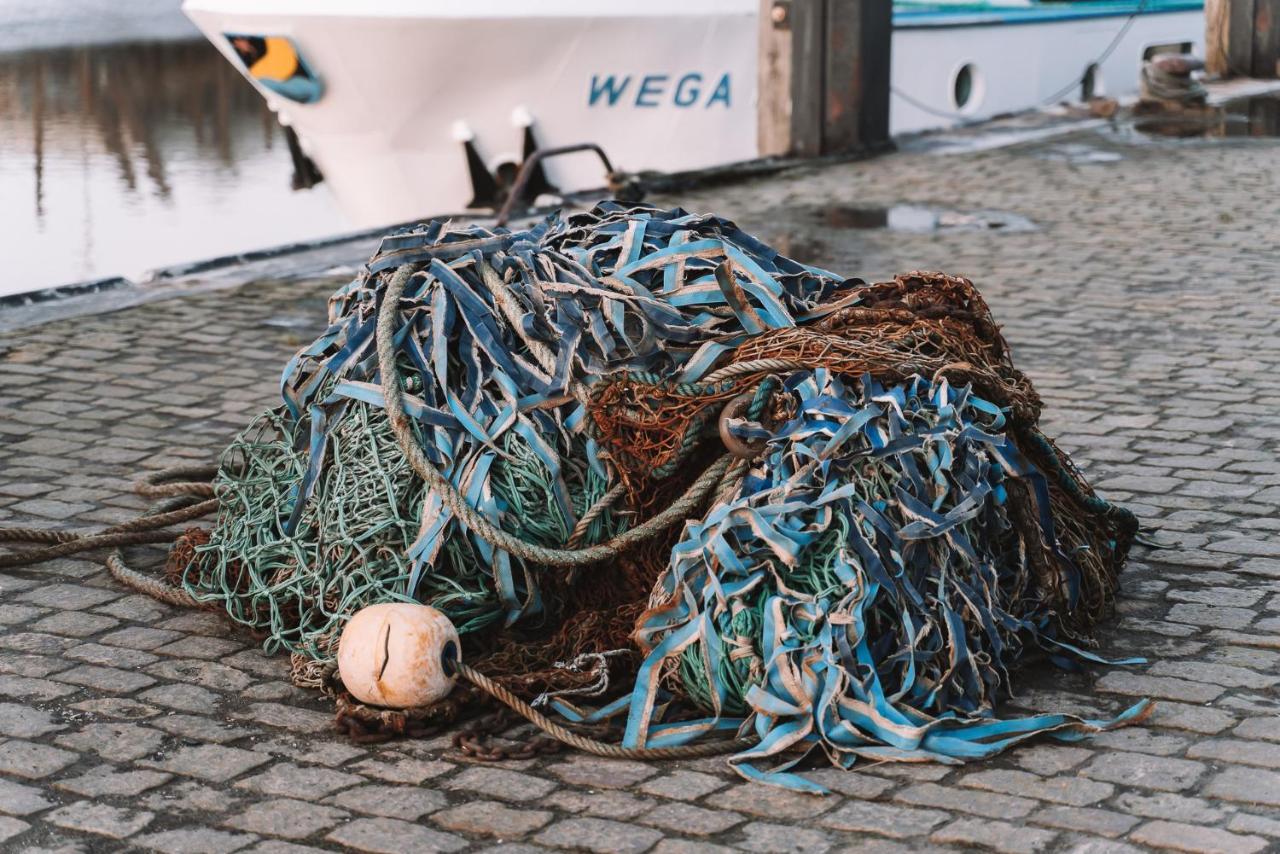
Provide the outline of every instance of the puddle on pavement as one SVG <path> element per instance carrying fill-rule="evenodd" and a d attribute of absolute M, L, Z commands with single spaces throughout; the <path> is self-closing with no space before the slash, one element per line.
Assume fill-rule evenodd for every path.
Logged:
<path fill-rule="evenodd" d="M 968 212 L 927 206 L 902 204 L 882 207 L 848 206 L 832 206 L 818 210 L 818 218 L 826 225 L 833 228 L 866 230 L 879 229 L 904 232 L 923 233 L 946 231 L 984 232 L 991 231 L 1023 232 L 1035 230 L 1036 226 L 1032 221 L 1020 215 L 1004 211 L 980 210 Z"/>
<path fill-rule="evenodd" d="M 1116 162 L 1123 159 L 1123 155 L 1117 151 L 1113 151 L 1082 143 L 1062 143 L 1048 146 L 1035 152 L 1034 156 L 1040 159 L 1075 164 L 1096 164 Z"/>
<path fill-rule="evenodd" d="M 1134 129 L 1145 135 L 1175 138 L 1250 137 L 1280 137 L 1280 94 L 1269 94 L 1231 100 L 1217 106 L 1211 106 L 1198 110 L 1148 115 L 1135 115 Z"/>

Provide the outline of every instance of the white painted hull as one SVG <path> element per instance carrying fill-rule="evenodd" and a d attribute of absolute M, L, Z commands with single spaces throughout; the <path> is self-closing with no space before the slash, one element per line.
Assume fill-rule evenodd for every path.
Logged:
<path fill-rule="evenodd" d="M 1049 99 L 1077 101 L 1082 97 L 1079 85 L 1073 85 L 1116 37 L 1126 18 L 1110 16 L 1036 23 L 954 27 L 897 28 L 892 36 L 890 126 L 894 135 L 946 126 L 1047 105 Z M 1203 55 L 1204 12 L 1198 10 L 1137 15 L 1110 55 L 1100 64 L 1095 94 L 1121 98 L 1137 94 L 1140 67 L 1147 47 L 1188 42 L 1199 55 Z M 956 74 L 968 63 L 976 72 L 970 104 L 959 108 L 952 97 Z"/>
<path fill-rule="evenodd" d="M 360 12 L 342 15 L 338 4 L 284 0 L 251 3 L 232 0 L 188 0 L 184 10 L 235 65 L 241 66 L 222 34 L 242 32 L 289 36 L 323 80 L 326 92 L 316 105 L 294 104 L 258 87 L 284 121 L 292 125 L 355 226 L 374 226 L 464 208 L 472 196 L 463 147 L 455 135 L 460 123 L 474 135 L 474 145 L 491 168 L 505 161 L 520 162 L 523 129 L 513 123 L 513 112 L 528 113 L 541 147 L 597 141 L 619 169 L 679 171 L 750 159 L 756 156 L 756 0 L 691 0 L 637 4 L 635 15 L 616 14 L 619 5 L 602 0 L 575 0 L 521 4 L 491 0 L 400 2 L 389 0 L 349 5 Z M 585 152 L 547 161 L 548 178 L 564 191 L 604 185 L 600 161 Z M 728 92 L 712 99 L 727 76 Z M 591 104 L 593 76 L 598 97 Z"/>
<path fill-rule="evenodd" d="M 760 155 L 756 136 L 758 0 L 654 0 L 627 4 L 606 0 L 363 0 L 187 0 L 184 10 L 229 60 L 243 69 L 224 33 L 289 36 L 325 84 L 325 95 L 315 104 L 297 104 L 256 85 L 283 122 L 293 127 L 354 226 L 371 227 L 465 208 L 473 195 L 459 130 L 464 129 L 488 167 L 521 160 L 522 117 L 528 117 L 541 147 L 597 141 L 621 170 L 683 171 L 748 160 Z M 891 133 L 900 134 L 1035 107 L 1074 78 L 1106 47 L 1125 20 L 1119 16 L 1015 25 L 897 28 L 892 37 Z M 1101 70 L 1101 93 L 1121 96 L 1135 92 L 1143 50 L 1152 44 L 1202 41 L 1203 15 L 1196 11 L 1139 15 Z M 600 163 L 585 152 L 547 162 L 549 181 L 566 192 L 604 184 Z M 977 83 L 970 103 L 958 110 L 952 99 L 954 75 L 966 63 L 974 67 Z"/>

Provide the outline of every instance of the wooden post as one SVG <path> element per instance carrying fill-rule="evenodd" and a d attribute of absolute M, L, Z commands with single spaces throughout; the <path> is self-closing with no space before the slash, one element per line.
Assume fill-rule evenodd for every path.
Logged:
<path fill-rule="evenodd" d="M 891 33 L 891 4 L 886 0 L 761 0 L 758 143 L 762 155 L 816 156 L 883 144 L 888 140 L 889 68 Z"/>
<path fill-rule="evenodd" d="M 759 0 L 759 54 L 757 111 L 758 119 L 758 148 L 761 156 L 782 156 L 791 153 L 791 91 L 792 43 L 788 21 L 774 22 L 773 15 L 774 0 Z"/>
<path fill-rule="evenodd" d="M 1206 71 L 1221 76 L 1249 76 L 1261 78 L 1272 78 L 1280 76 L 1280 0 L 1206 0 L 1205 10 L 1206 24 Z"/>
<path fill-rule="evenodd" d="M 1255 0 L 1254 16 L 1252 76 L 1270 78 L 1280 77 L 1280 0 Z"/>

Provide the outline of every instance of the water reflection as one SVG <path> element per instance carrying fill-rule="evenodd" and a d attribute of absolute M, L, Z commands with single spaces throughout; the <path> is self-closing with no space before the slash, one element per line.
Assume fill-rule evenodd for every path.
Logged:
<path fill-rule="evenodd" d="M 1268 94 L 1231 100 L 1221 105 L 1175 111 L 1148 110 L 1144 112 L 1136 108 L 1135 129 L 1144 134 L 1178 138 L 1211 137 L 1280 137 L 1280 96 Z"/>
<path fill-rule="evenodd" d="M 148 268 L 343 231 L 347 226 L 323 187 L 296 193 L 290 189 L 291 162 L 282 132 L 255 92 L 213 48 L 203 41 L 66 48 L 0 55 L 0 245 L 8 276 L 0 280 L 0 294 L 119 274 L 135 276 Z"/>

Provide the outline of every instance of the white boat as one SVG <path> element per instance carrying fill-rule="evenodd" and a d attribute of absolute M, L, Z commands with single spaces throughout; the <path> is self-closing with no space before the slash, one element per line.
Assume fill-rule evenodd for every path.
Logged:
<path fill-rule="evenodd" d="M 530 149 L 596 141 L 620 169 L 675 172 L 752 160 L 763 155 L 757 136 L 758 55 L 761 0 L 539 0 L 186 0 L 184 9 L 211 42 L 253 83 L 319 168 L 354 226 L 376 226 L 488 203 L 493 181 L 508 180 Z M 891 57 L 890 131 L 897 135 L 1093 95 L 1124 96 L 1136 92 L 1140 63 L 1152 50 L 1200 48 L 1204 26 L 1201 0 L 1084 0 L 1080 2 L 896 2 Z M 565 192 L 602 186 L 602 165 L 587 152 L 546 161 L 544 187 Z"/>

